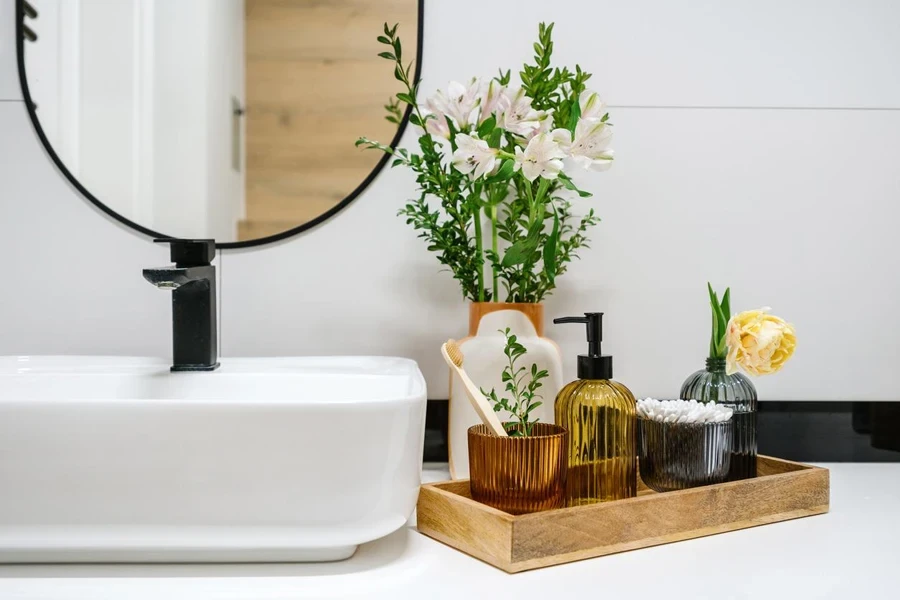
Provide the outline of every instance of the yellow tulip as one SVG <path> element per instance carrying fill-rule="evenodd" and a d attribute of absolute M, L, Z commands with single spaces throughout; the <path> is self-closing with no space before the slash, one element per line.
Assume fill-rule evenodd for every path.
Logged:
<path fill-rule="evenodd" d="M 796 334 L 793 326 L 776 316 L 767 314 L 768 307 L 756 310 L 746 311 L 733 316 L 727 325 L 726 342 L 728 347 L 727 364 L 727 372 L 732 375 L 739 367 L 751 375 L 764 375 L 778 372 L 793 354 L 796 346 Z"/>

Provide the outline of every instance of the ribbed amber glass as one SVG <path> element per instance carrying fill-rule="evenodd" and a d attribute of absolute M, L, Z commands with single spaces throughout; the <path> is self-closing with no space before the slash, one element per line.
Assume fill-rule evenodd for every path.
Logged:
<path fill-rule="evenodd" d="M 565 485 L 567 470 L 567 452 L 568 432 L 558 425 L 538 423 L 533 426 L 532 435 L 521 437 L 501 437 L 490 434 L 486 426 L 481 423 L 468 429 L 470 484 L 472 499 L 514 515 L 541 511 L 564 506 Z"/>
<path fill-rule="evenodd" d="M 569 430 L 569 467 L 566 497 L 568 506 L 576 506 L 633 497 L 637 494 L 636 402 L 631 392 L 623 384 L 608 380 L 576 380 L 564 387 L 558 394 L 555 405 L 555 422 Z"/>

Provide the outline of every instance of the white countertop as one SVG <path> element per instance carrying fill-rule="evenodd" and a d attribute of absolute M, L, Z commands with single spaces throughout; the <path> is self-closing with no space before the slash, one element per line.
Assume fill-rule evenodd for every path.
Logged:
<path fill-rule="evenodd" d="M 602 600 L 737 599 L 892 599 L 900 597 L 897 561 L 900 556 L 900 464 L 825 464 L 831 471 L 831 513 L 512 575 L 508 574 L 417 533 L 413 524 L 379 541 L 362 546 L 354 557 L 341 563 L 258 565 L 144 565 L 0 566 L 0 600 L 178 600 L 254 600 L 315 598 L 416 600 L 502 598 L 556 600 L 594 598 Z M 426 465 L 424 481 L 447 480 L 447 470 L 441 465 Z"/>

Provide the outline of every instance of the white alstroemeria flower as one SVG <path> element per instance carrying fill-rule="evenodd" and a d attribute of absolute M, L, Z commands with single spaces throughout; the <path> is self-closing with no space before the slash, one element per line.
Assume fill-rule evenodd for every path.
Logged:
<path fill-rule="evenodd" d="M 551 133 L 554 122 L 552 111 L 542 111 L 540 114 L 540 118 L 538 122 L 538 127 L 525 136 L 529 140 L 535 136 L 542 133 Z"/>
<path fill-rule="evenodd" d="M 425 129 L 430 135 L 450 139 L 450 131 L 446 116 L 437 105 L 433 98 L 428 98 L 424 104 L 426 121 L 425 122 Z M 430 114 L 433 118 L 427 118 Z"/>
<path fill-rule="evenodd" d="M 506 93 L 506 88 L 494 79 L 493 79 L 484 87 L 480 102 L 480 115 L 478 121 L 479 125 L 489 118 L 493 114 L 499 111 Z"/>
<path fill-rule="evenodd" d="M 508 90 L 501 102 L 501 111 L 498 117 L 498 124 L 504 129 L 512 133 L 523 136 L 527 136 L 539 128 L 545 114 L 532 108 L 531 104 L 532 100 L 525 95 L 524 89 L 519 88 L 515 90 Z"/>
<path fill-rule="evenodd" d="M 584 90 L 579 97 L 579 102 L 581 114 L 581 118 L 586 119 L 601 119 L 607 112 L 607 108 L 605 104 L 597 93 L 590 90 Z"/>
<path fill-rule="evenodd" d="M 490 147 L 486 141 L 477 139 L 469 135 L 460 133 L 456 135 L 457 150 L 452 154 L 451 164 L 459 171 L 466 174 L 474 172 L 473 178 L 477 179 L 493 171 L 498 161 L 497 156 L 498 150 Z"/>
<path fill-rule="evenodd" d="M 571 145 L 566 149 L 570 159 L 583 168 L 598 171 L 608 170 L 611 166 L 614 158 L 614 151 L 608 147 L 612 137 L 612 127 L 598 119 L 581 119 L 577 124 Z"/>
<path fill-rule="evenodd" d="M 567 129 L 559 128 L 553 130 L 550 133 L 552 139 L 559 144 L 562 150 L 568 155 L 572 144 L 572 134 Z"/>
<path fill-rule="evenodd" d="M 563 169 L 563 159 L 567 156 L 559 141 L 563 137 L 557 132 L 561 131 L 568 134 L 566 130 L 556 130 L 551 133 L 541 133 L 532 138 L 523 152 L 521 148 L 517 146 L 514 169 L 521 169 L 528 182 L 533 182 L 536 178 L 541 177 L 551 180 L 556 179 L 558 175 Z"/>
<path fill-rule="evenodd" d="M 480 89 L 480 82 L 474 77 L 467 86 L 455 81 L 449 83 L 446 94 L 439 89 L 430 100 L 437 110 L 455 121 L 458 129 L 464 129 L 472 123 L 472 113 L 479 104 L 481 99 L 479 95 Z"/>

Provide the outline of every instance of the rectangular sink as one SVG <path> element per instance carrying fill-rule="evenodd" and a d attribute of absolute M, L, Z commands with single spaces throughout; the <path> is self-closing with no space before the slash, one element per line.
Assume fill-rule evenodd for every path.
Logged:
<path fill-rule="evenodd" d="M 161 359 L 109 357 L 0 357 L 0 562 L 255 562 L 340 560 L 351 556 L 359 544 L 380 538 L 403 526 L 416 505 L 422 461 L 426 396 L 425 382 L 414 361 L 378 357 L 222 359 L 221 369 L 210 373 L 169 373 L 169 363 Z"/>

